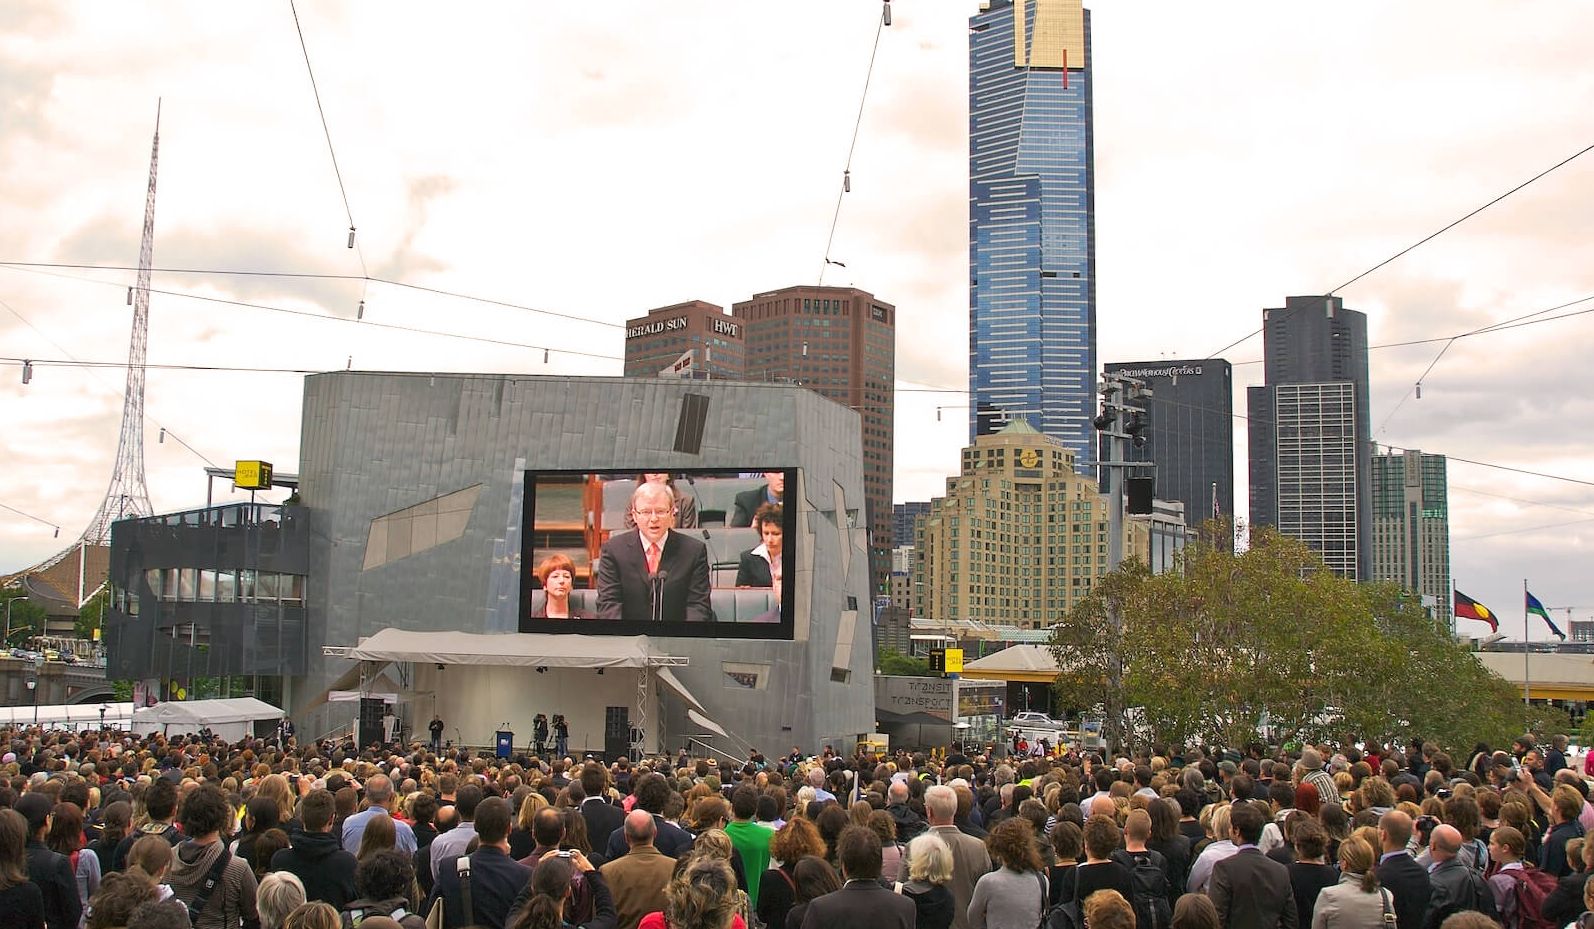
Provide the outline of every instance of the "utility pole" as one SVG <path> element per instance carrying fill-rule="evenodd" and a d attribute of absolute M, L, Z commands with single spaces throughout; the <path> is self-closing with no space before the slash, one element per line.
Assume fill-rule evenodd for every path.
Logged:
<path fill-rule="evenodd" d="M 1130 442 L 1137 447 L 1145 445 L 1147 421 L 1144 403 L 1152 394 L 1143 381 L 1104 371 L 1099 391 L 1102 398 L 1101 412 L 1093 419 L 1093 426 L 1107 439 L 1105 459 L 1097 463 L 1105 473 L 1108 503 L 1108 573 L 1116 571 L 1124 559 L 1124 471 L 1132 467 L 1152 467 L 1151 463 L 1127 461 Z M 1110 750 L 1119 750 L 1125 742 L 1123 682 L 1123 617 L 1116 604 L 1110 600 L 1106 603 L 1110 634 L 1105 702 L 1105 735 Z"/>

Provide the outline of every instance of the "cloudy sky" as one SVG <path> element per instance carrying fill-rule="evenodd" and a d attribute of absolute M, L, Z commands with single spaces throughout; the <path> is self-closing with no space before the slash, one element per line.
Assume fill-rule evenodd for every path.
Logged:
<path fill-rule="evenodd" d="M 0 262 L 136 265 L 155 102 L 163 98 L 156 267 L 363 275 L 495 299 L 512 307 L 356 281 L 156 273 L 149 334 L 151 365 L 317 370 L 346 368 L 617 375 L 624 318 L 693 297 L 727 305 L 757 291 L 817 280 L 879 14 L 875 1 L 463 4 L 301 2 L 298 9 L 361 247 L 346 249 L 347 219 L 288 3 L 83 3 L 7 0 L 0 16 Z M 1100 358 L 1203 357 L 1258 328 L 1261 308 L 1334 287 L 1594 141 L 1594 72 L 1586 58 L 1594 5 L 1551 0 L 1304 4 L 1096 0 L 1094 14 Z M 1519 635 L 1522 578 L 1545 603 L 1594 619 L 1589 560 L 1594 541 L 1594 402 L 1581 349 L 1594 333 L 1594 313 L 1456 341 L 1425 380 L 1421 400 L 1407 395 L 1443 343 L 1373 351 L 1373 428 L 1378 441 L 1580 480 L 1554 480 L 1453 460 L 1450 472 L 1454 576 Z M 897 500 L 928 498 L 940 488 L 966 438 L 966 28 L 974 1 L 898 0 L 882 37 L 832 255 L 848 266 L 825 281 L 864 287 L 899 306 L 898 389 L 950 388 L 898 394 Z M 126 360 L 131 271 L 0 267 L 0 358 L 38 360 L 26 387 L 17 361 L 0 362 L 0 503 L 62 527 L 60 531 L 0 509 L 0 572 L 46 557 L 81 531 L 104 493 L 116 449 L 124 371 L 46 364 Z M 1594 152 L 1339 293 L 1369 316 L 1373 344 L 1445 337 L 1594 295 Z M 217 464 L 258 456 L 295 469 L 302 384 L 299 374 L 150 369 L 145 437 L 149 489 L 158 511 L 204 503 L 204 460 L 158 432 L 162 426 Z M 1260 338 L 1235 346 L 1237 413 L 1259 373 Z"/>

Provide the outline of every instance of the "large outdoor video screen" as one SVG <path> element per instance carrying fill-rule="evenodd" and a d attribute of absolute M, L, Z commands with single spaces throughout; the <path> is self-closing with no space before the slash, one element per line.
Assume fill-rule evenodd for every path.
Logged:
<path fill-rule="evenodd" d="M 519 628 L 521 632 L 793 639 L 795 508 L 784 504 L 795 496 L 796 468 L 750 468 L 741 470 L 641 471 L 526 471 Z"/>

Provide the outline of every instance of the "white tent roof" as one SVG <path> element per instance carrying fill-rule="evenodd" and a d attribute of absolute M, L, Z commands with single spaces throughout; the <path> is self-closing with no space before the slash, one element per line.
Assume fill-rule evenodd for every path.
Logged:
<path fill-rule="evenodd" d="M 236 698 L 164 702 L 151 707 L 140 708 L 133 712 L 134 724 L 184 724 L 213 725 L 261 720 L 278 719 L 285 715 L 284 711 L 255 698 L 242 697 Z"/>
<path fill-rule="evenodd" d="M 96 702 L 67 705 L 42 705 L 36 708 L 32 704 L 4 707 L 0 707 L 0 725 L 32 725 L 36 717 L 39 724 L 45 726 L 65 724 L 86 724 L 97 726 L 100 720 L 99 708 L 106 706 L 105 722 L 109 725 L 120 725 L 126 723 L 132 718 L 133 702 Z"/>
<path fill-rule="evenodd" d="M 657 662 L 650 654 L 648 637 L 512 633 L 482 634 L 446 631 L 422 632 L 389 628 L 379 631 L 348 651 L 347 657 L 359 660 L 532 667 L 537 666 L 568 668 L 641 668 Z"/>
<path fill-rule="evenodd" d="M 1048 645 L 1020 644 L 1006 648 L 987 656 L 965 663 L 964 671 L 999 672 L 1042 672 L 1056 675 L 1058 668 Z"/>

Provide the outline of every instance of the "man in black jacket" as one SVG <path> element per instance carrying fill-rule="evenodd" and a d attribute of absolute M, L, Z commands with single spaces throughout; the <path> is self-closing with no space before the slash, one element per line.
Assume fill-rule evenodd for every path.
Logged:
<path fill-rule="evenodd" d="M 335 803 L 333 795 L 328 790 L 318 789 L 307 794 L 301 804 L 302 829 L 294 831 L 290 838 L 291 846 L 274 853 L 270 865 L 272 871 L 286 871 L 297 876 L 304 885 L 307 900 L 325 902 L 340 910 L 351 900 L 356 898 L 356 860 L 353 854 L 340 848 L 337 837 L 332 833 L 335 816 Z"/>
<path fill-rule="evenodd" d="M 800 929 L 913 929 L 916 921 L 916 910 L 913 901 L 880 883 L 882 852 L 879 836 L 871 830 L 857 826 L 848 826 L 837 840 L 837 854 L 846 883 L 843 888 L 810 900 Z"/>
<path fill-rule="evenodd" d="M 29 881 L 39 887 L 42 893 L 47 929 L 76 929 L 83 913 L 75 876 L 68 858 L 49 849 L 43 841 L 51 819 L 53 803 L 46 794 L 29 792 L 18 799 L 14 808 L 27 820 L 28 835 L 26 850 Z"/>
<path fill-rule="evenodd" d="M 594 846 L 605 845 L 610 835 L 622 826 L 626 815 L 624 810 L 608 802 L 607 791 L 607 771 L 600 765 L 589 761 L 581 770 L 579 780 L 585 799 L 581 800 L 579 809 L 586 825 L 589 842 Z"/>
<path fill-rule="evenodd" d="M 475 812 L 474 827 L 480 845 L 469 857 L 469 879 L 470 912 L 466 912 L 464 890 L 458 864 L 465 856 L 453 855 L 437 862 L 436 881 L 431 896 L 422 909 L 427 913 L 440 900 L 445 907 L 444 925 L 453 928 L 469 926 L 502 929 L 509 917 L 512 903 L 519 892 L 530 884 L 531 870 L 508 856 L 508 842 L 511 814 L 509 802 L 496 796 L 481 801 Z"/>
<path fill-rule="evenodd" d="M 1432 890 L 1424 929 L 1437 929 L 1446 918 L 1457 912 L 1476 911 L 1495 919 L 1494 900 L 1480 870 L 1476 870 L 1457 856 L 1463 843 L 1462 834 L 1453 826 L 1444 823 L 1434 829 L 1428 846 L 1434 863 L 1428 875 Z M 1581 891 L 1574 899 L 1581 901 Z M 1568 920 L 1577 916 L 1578 909 Z"/>
<path fill-rule="evenodd" d="M 177 792 L 175 783 L 168 778 L 160 777 L 151 782 L 145 790 L 143 797 L 148 821 L 125 837 L 116 847 L 112 855 L 109 871 L 125 871 L 127 854 L 137 840 L 147 835 L 159 835 L 173 846 L 180 844 L 184 837 L 172 822 L 176 812 Z"/>
<path fill-rule="evenodd" d="M 672 790 L 662 775 L 650 772 L 639 781 L 636 790 L 635 808 L 647 811 L 653 815 L 657 829 L 655 844 L 659 851 L 677 860 L 692 849 L 694 838 L 691 834 L 677 825 L 664 819 L 662 813 Z M 606 861 L 613 861 L 625 854 L 628 849 L 622 828 L 614 831 L 608 836 L 603 854 Z"/>
<path fill-rule="evenodd" d="M 1398 929 L 1422 929 L 1428 911 L 1432 889 L 1427 872 L 1406 850 L 1412 834 L 1412 819 L 1406 814 L 1396 810 L 1383 815 L 1379 821 L 1379 835 L 1383 854 L 1376 868 L 1376 875 L 1381 885 L 1389 890 L 1393 898 Z"/>

